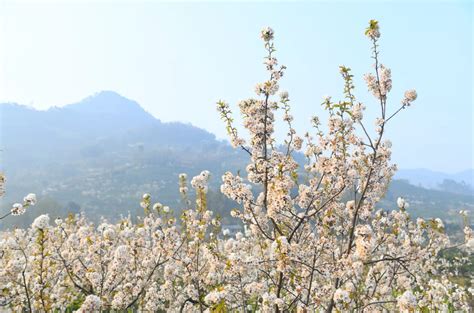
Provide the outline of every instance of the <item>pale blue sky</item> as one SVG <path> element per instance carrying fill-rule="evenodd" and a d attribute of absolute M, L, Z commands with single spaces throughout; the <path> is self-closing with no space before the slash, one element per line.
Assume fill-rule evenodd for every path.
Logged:
<path fill-rule="evenodd" d="M 163 121 L 185 121 L 206 129 L 220 137 L 225 138 L 225 130 L 215 109 L 215 101 L 221 98 L 228 100 L 235 107 L 236 101 L 253 95 L 253 85 L 266 77 L 261 62 L 264 53 L 258 32 L 265 25 L 273 26 L 276 33 L 277 58 L 289 68 L 280 85 L 290 93 L 297 130 L 301 132 L 308 128 L 310 115 L 323 113 L 319 104 L 324 95 L 339 96 L 342 87 L 337 66 L 344 64 L 352 68 L 357 80 L 356 95 L 365 102 L 369 111 L 376 108 L 376 102 L 368 94 L 360 77 L 371 69 L 370 46 L 363 33 L 369 19 L 379 19 L 382 32 L 381 61 L 392 69 L 394 84 L 390 104 L 395 110 L 405 89 L 416 88 L 420 97 L 415 104 L 395 120 L 388 135 L 393 141 L 393 158 L 400 168 L 426 168 L 451 172 L 473 167 L 473 104 L 472 81 L 473 7 L 471 1 L 433 2 L 375 2 L 350 1 L 340 2 L 278 2 L 186 3 L 85 1 L 81 3 L 72 1 L 43 3 L 23 1 L 15 2 L 2 0 L 0 6 L 0 100 L 27 104 L 41 109 L 75 102 L 100 90 L 112 90 L 137 101 L 148 111 Z"/>

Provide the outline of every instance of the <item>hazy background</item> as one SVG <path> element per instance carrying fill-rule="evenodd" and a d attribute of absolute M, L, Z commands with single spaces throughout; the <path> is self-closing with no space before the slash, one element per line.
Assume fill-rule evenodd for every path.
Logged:
<path fill-rule="evenodd" d="M 73 103 L 102 90 L 112 90 L 139 103 L 144 109 L 163 121 L 189 122 L 214 134 L 219 138 L 225 138 L 225 130 L 215 110 L 215 101 L 223 97 L 234 105 L 238 100 L 252 95 L 254 83 L 265 79 L 262 58 L 264 53 L 258 31 L 268 24 L 276 30 L 277 57 L 288 69 L 280 87 L 290 92 L 297 130 L 301 132 L 308 128 L 310 115 L 321 114 L 320 102 L 324 95 L 340 95 L 342 84 L 337 67 L 343 63 L 352 68 L 357 80 L 356 94 L 369 108 L 377 105 L 368 92 L 360 77 L 371 69 L 370 46 L 363 33 L 369 19 L 379 19 L 382 33 L 381 48 L 381 61 L 392 69 L 394 85 L 389 105 L 394 109 L 398 106 L 404 90 L 415 87 L 420 95 L 414 106 L 403 112 L 391 126 L 388 135 L 394 143 L 393 159 L 402 168 L 424 168 L 447 172 L 455 172 L 473 168 L 472 46 L 473 16 L 472 2 L 468 1 L 344 2 L 282 2 L 174 3 L 126 1 L 48 1 L 2 1 L 0 7 L 0 102 L 15 102 L 41 109 Z"/>
<path fill-rule="evenodd" d="M 340 98 L 343 84 L 337 69 L 342 64 L 351 67 L 356 78 L 356 96 L 367 105 L 366 122 L 372 133 L 378 104 L 367 92 L 361 76 L 372 70 L 371 47 L 364 31 L 370 19 L 379 19 L 381 27 L 381 61 L 392 69 L 394 85 L 389 102 L 389 114 L 398 108 L 405 89 L 417 88 L 418 101 L 390 122 L 387 137 L 393 140 L 393 160 L 400 168 L 378 208 L 395 209 L 397 197 L 404 196 L 410 204 L 410 214 L 427 218 L 442 217 L 449 231 L 461 233 L 460 209 L 474 211 L 472 56 L 473 7 L 471 1 L 433 2 L 266 2 L 186 3 L 98 1 L 62 2 L 0 1 L 0 169 L 7 177 L 7 193 L 0 201 L 0 212 L 7 212 L 30 191 L 38 195 L 38 205 L 24 215 L 0 223 L 0 228 L 29 225 L 37 215 L 47 213 L 53 218 L 83 211 L 95 222 L 102 216 L 115 221 L 122 214 L 143 214 L 138 202 L 146 191 L 179 214 L 182 205 L 178 191 L 178 173 L 185 172 L 191 177 L 206 169 L 211 171 L 209 207 L 222 216 L 225 225 L 236 224 L 228 212 L 237 205 L 219 194 L 220 177 L 227 170 L 243 172 L 248 161 L 244 152 L 231 149 L 225 138 L 225 129 L 214 104 L 220 98 L 228 100 L 236 112 L 236 101 L 253 96 L 254 84 L 267 79 L 262 61 L 265 52 L 259 34 L 261 28 L 270 24 L 276 31 L 277 58 L 288 67 L 280 88 L 289 91 L 297 131 L 302 135 L 309 127 L 310 117 L 315 114 L 326 120 L 320 104 L 325 94 Z M 286 126 L 279 122 L 278 136 L 286 135 Z M 295 155 L 299 162 L 304 163 L 303 155 Z"/>

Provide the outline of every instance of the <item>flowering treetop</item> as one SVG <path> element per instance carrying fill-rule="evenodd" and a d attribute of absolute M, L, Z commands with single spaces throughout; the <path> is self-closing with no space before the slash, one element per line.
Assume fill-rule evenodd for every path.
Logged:
<path fill-rule="evenodd" d="M 84 312 L 133 309 L 149 311 L 192 312 L 323 312 L 344 311 L 363 312 L 455 310 L 469 311 L 469 291 L 453 282 L 447 267 L 452 265 L 439 254 L 452 247 L 441 220 L 410 219 L 407 200 L 399 197 L 396 208 L 385 210 L 376 207 L 397 167 L 390 164 L 391 144 L 385 137 L 386 129 L 396 115 L 415 101 L 418 94 L 409 89 L 394 108 L 388 103 L 392 82 L 390 69 L 380 62 L 378 41 L 381 33 L 377 21 L 371 21 L 365 33 L 371 42 L 374 71 L 365 75 L 368 91 L 372 93 L 379 113 L 372 132 L 364 119 L 365 105 L 356 98 L 352 72 L 349 67 L 340 66 L 344 98 L 338 102 L 327 96 L 321 104 L 329 114 L 327 130 L 323 131 L 319 117 L 311 118 L 313 129 L 300 137 L 293 128 L 289 92 L 280 91 L 280 82 L 286 69 L 275 57 L 274 32 L 271 28 L 262 29 L 261 35 L 266 53 L 264 64 L 269 77 L 255 87 L 256 96 L 238 103 L 243 125 L 249 132 L 248 139 L 240 136 L 235 125 L 230 105 L 223 101 L 218 101 L 218 109 L 226 125 L 232 146 L 242 149 L 250 159 L 244 175 L 227 172 L 222 176 L 221 192 L 239 205 L 231 214 L 244 224 L 244 230 L 232 236 L 229 231 L 221 231 L 220 221 L 207 206 L 209 172 L 205 171 L 190 180 L 196 196 L 194 202 L 190 198 L 187 174 L 179 174 L 179 188 L 182 198 L 181 215 L 177 218 L 169 207 L 153 201 L 150 194 L 144 194 L 140 203 L 146 215 L 135 223 L 128 217 L 113 225 L 104 220 L 97 228 L 82 215 L 56 220 L 53 227 L 47 215 L 38 216 L 31 228 L 3 233 L 0 243 L 0 304 L 15 310 L 42 311 L 69 308 Z M 274 134 L 277 111 L 281 112 L 289 131 L 282 145 L 277 143 Z M 474 234 L 467 224 L 467 216 L 462 212 L 466 224 L 465 241 L 456 245 L 470 254 L 474 247 Z M 303 169 L 293 158 L 296 151 L 302 151 L 307 159 Z"/>

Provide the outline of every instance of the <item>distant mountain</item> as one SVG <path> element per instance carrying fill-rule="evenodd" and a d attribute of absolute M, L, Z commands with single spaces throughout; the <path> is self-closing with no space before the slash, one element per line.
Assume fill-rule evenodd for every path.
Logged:
<path fill-rule="evenodd" d="M 0 142 L 1 170 L 5 172 L 7 179 L 7 194 L 0 201 L 0 212 L 7 210 L 11 204 L 30 192 L 37 193 L 39 200 L 38 205 L 21 218 L 11 219 L 11 223 L 27 225 L 37 214 L 48 213 L 52 216 L 63 215 L 67 212 L 85 211 L 94 220 L 102 216 L 112 219 L 128 213 L 135 214 L 143 212 L 139 204 L 142 193 L 152 193 L 154 201 L 159 201 L 177 209 L 181 206 L 178 190 L 178 173 L 185 172 L 191 177 L 206 169 L 212 173 L 209 205 L 230 222 L 229 211 L 235 204 L 223 197 L 218 191 L 222 174 L 227 170 L 244 171 L 247 161 L 247 155 L 239 150 L 232 149 L 227 142 L 217 140 L 213 134 L 189 124 L 162 122 L 147 112 L 137 103 L 110 91 L 102 91 L 77 103 L 42 111 L 16 104 L 0 104 Z M 413 214 L 423 216 L 442 216 L 454 221 L 457 209 L 474 209 L 474 196 L 459 194 L 460 187 L 449 182 L 445 187 L 456 192 L 429 190 L 411 185 L 442 182 L 448 176 L 426 170 L 400 171 L 397 177 L 410 181 L 395 181 L 390 187 L 385 199 L 379 204 L 387 209 L 395 208 L 397 196 L 405 196 L 412 204 Z M 304 162 L 303 155 L 295 155 L 300 163 Z M 455 183 L 467 178 L 459 174 Z"/>
<path fill-rule="evenodd" d="M 3 166 L 8 169 L 30 163 L 38 163 L 67 158 L 69 160 L 100 151 L 108 147 L 115 146 L 145 144 L 162 145 L 192 145 L 215 141 L 215 136 L 201 129 L 182 123 L 163 123 L 141 108 L 139 104 L 111 91 L 103 91 L 76 103 L 59 108 L 55 107 L 45 111 L 41 111 L 17 104 L 0 104 L 1 132 L 1 143 Z"/>
<path fill-rule="evenodd" d="M 428 189 L 410 184 L 407 180 L 393 180 L 388 190 L 382 203 L 395 203 L 398 197 L 403 196 L 410 204 L 409 210 L 416 216 L 420 216 L 429 218 L 440 217 L 444 217 L 444 219 L 454 219 L 458 221 L 460 220 L 458 214 L 459 210 L 464 209 L 470 210 L 474 209 L 474 195 L 462 194 L 458 194 L 446 191 Z"/>
<path fill-rule="evenodd" d="M 450 191 L 467 194 L 474 194 L 474 169 L 465 170 L 457 173 L 451 174 L 425 169 L 401 169 L 396 172 L 395 178 L 408 180 L 411 184 L 431 189 L 448 190 Z"/>
<path fill-rule="evenodd" d="M 159 196 L 159 200 L 167 204 L 180 205 L 177 184 L 177 175 L 183 171 L 193 176 L 206 168 L 213 173 L 213 185 L 217 186 L 221 176 L 227 168 L 244 169 L 244 155 L 230 147 L 227 142 L 217 140 L 213 134 L 191 125 L 177 122 L 163 123 L 141 108 L 139 104 L 114 92 L 103 91 L 76 103 L 43 111 L 16 104 L 0 104 L 0 134 L 1 170 L 5 172 L 7 179 L 7 194 L 1 201 L 0 209 L 7 209 L 11 202 L 22 198 L 27 192 L 34 192 L 47 203 L 43 209 L 68 210 L 72 208 L 84 210 L 96 216 L 115 216 L 119 214 L 136 213 L 140 196 L 144 191 Z"/>

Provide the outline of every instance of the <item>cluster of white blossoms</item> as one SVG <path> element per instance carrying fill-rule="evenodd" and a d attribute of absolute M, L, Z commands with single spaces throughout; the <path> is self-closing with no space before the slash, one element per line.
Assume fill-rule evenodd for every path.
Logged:
<path fill-rule="evenodd" d="M 397 200 L 397 205 L 399 209 L 404 210 L 408 209 L 409 207 L 409 203 L 402 197 L 398 197 Z"/>
<path fill-rule="evenodd" d="M 101 305 L 101 301 L 99 297 L 95 295 L 87 295 L 79 310 L 75 312 L 81 313 L 96 312 L 100 311 Z"/>
<path fill-rule="evenodd" d="M 240 205 L 230 214 L 244 225 L 242 231 L 232 235 L 229 230 L 222 230 L 219 220 L 207 206 L 207 196 L 210 173 L 206 170 L 191 179 L 189 189 L 187 175 L 179 174 L 179 188 L 182 198 L 181 215 L 174 217 L 169 207 L 153 200 L 151 194 L 144 194 L 140 202 L 145 214 L 134 223 L 130 216 L 113 223 L 103 220 L 97 227 L 82 215 L 60 218 L 51 223 L 48 215 L 38 216 L 29 229 L 17 229 L 0 233 L 0 304 L 11 311 L 62 311 L 97 312 L 102 311 L 179 312 L 316 312 L 469 311 L 469 289 L 456 284 L 448 268 L 450 263 L 440 255 L 448 249 L 453 249 L 441 220 L 410 219 L 407 200 L 399 198 L 395 210 L 383 210 L 377 206 L 396 168 L 390 164 L 391 143 L 384 138 L 387 122 L 416 98 L 416 91 L 407 91 L 401 107 L 389 116 L 387 102 L 392 83 L 390 70 L 379 65 L 377 48 L 380 32 L 377 21 L 371 21 L 366 33 L 372 43 L 376 71 L 366 80 L 380 111 L 373 130 L 363 120 L 365 106 L 354 95 L 353 75 L 348 67 L 340 66 L 345 98 L 337 102 L 327 96 L 322 104 L 328 113 L 328 127 L 323 131 L 318 116 L 312 119 L 313 130 L 300 137 L 293 128 L 289 93 L 283 92 L 276 96 L 285 67 L 279 66 L 275 54 L 273 29 L 265 28 L 261 34 L 267 54 L 263 61 L 269 78 L 255 89 L 258 97 L 240 101 L 238 105 L 249 137 L 246 141 L 238 135 L 229 105 L 219 100 L 218 108 L 225 123 L 233 146 L 240 148 L 249 155 L 249 163 L 244 174 L 224 173 L 220 192 Z M 474 237 L 466 212 L 460 211 L 464 221 L 465 242 L 458 242 L 455 247 L 473 253 Z M 277 144 L 274 134 L 277 113 L 282 113 L 283 121 L 289 128 L 283 145 Z M 303 166 L 295 160 L 295 151 L 303 150 L 307 162 Z M 37 199 L 29 194 L 22 205 L 33 205 Z"/>
<path fill-rule="evenodd" d="M 64 219 L 55 219 L 55 225 L 51 225 L 49 215 L 42 215 L 36 218 L 29 229 L 0 233 L 0 304 L 14 311 L 34 311 L 48 312 L 58 310 L 74 309 L 76 303 L 82 304 L 79 312 L 96 312 L 102 310 L 113 310 L 120 311 L 136 307 L 144 308 L 152 305 L 145 301 L 151 301 L 156 309 L 165 308 L 164 302 L 155 302 L 155 299 L 166 299 L 161 293 L 156 296 L 152 287 L 158 285 L 158 291 L 163 284 L 165 264 L 171 261 L 175 263 L 179 248 L 183 245 L 182 236 L 173 217 L 162 210 L 151 212 L 133 224 L 130 217 L 122 219 L 119 223 L 113 224 L 103 221 L 97 228 L 83 216 L 69 216 Z"/>
<path fill-rule="evenodd" d="M 29 194 L 28 195 L 24 197 L 24 203 L 27 205 L 35 205 L 37 201 L 36 196 L 35 194 L 31 193 Z"/>
<path fill-rule="evenodd" d="M 9 213 L 5 215 L 0 217 L 1 220 L 9 215 L 17 216 L 19 215 L 23 215 L 26 211 L 28 207 L 33 206 L 36 204 L 37 200 L 36 195 L 32 193 L 31 193 L 24 197 L 23 203 L 14 203 L 11 208 Z M 2 188 L 1 186 L 0 189 Z"/>
<path fill-rule="evenodd" d="M 20 203 L 14 203 L 12 206 L 11 210 L 11 214 L 15 216 L 21 215 L 25 213 L 26 211 L 25 207 Z"/>
<path fill-rule="evenodd" d="M 417 98 L 417 94 L 416 90 L 412 89 L 413 90 L 407 90 L 404 95 L 404 99 L 402 100 L 402 104 L 404 104 L 406 106 L 410 106 L 412 102 L 416 100 Z"/>
<path fill-rule="evenodd" d="M 32 229 L 40 230 L 44 230 L 49 227 L 50 218 L 49 217 L 47 214 L 45 214 L 37 217 L 33 222 L 31 226 L 32 226 Z"/>
<path fill-rule="evenodd" d="M 412 312 L 416 310 L 418 303 L 417 299 L 416 298 L 410 290 L 406 290 L 402 295 L 398 297 L 397 302 L 398 308 L 403 312 Z"/>
<path fill-rule="evenodd" d="M 474 252 L 474 232 L 471 228 L 466 226 L 467 227 L 464 227 L 465 243 L 466 248 L 471 252 Z"/>
<path fill-rule="evenodd" d="M 390 91 L 392 87 L 391 70 L 385 67 L 384 65 L 380 64 L 379 67 L 379 75 L 377 76 L 371 73 L 366 74 L 364 77 L 369 90 L 376 98 L 381 99 L 385 99 Z"/>
<path fill-rule="evenodd" d="M 351 301 L 350 297 L 350 293 L 348 291 L 341 289 L 337 289 L 334 293 L 334 299 L 337 304 L 341 304 L 343 305 L 338 305 L 343 307 L 345 303 L 349 303 Z"/>
<path fill-rule="evenodd" d="M 208 172 L 207 170 L 201 172 L 200 175 L 193 177 L 193 179 L 191 181 L 191 186 L 195 189 L 200 189 L 206 192 L 207 194 L 207 187 L 210 176 L 209 170 Z"/>

